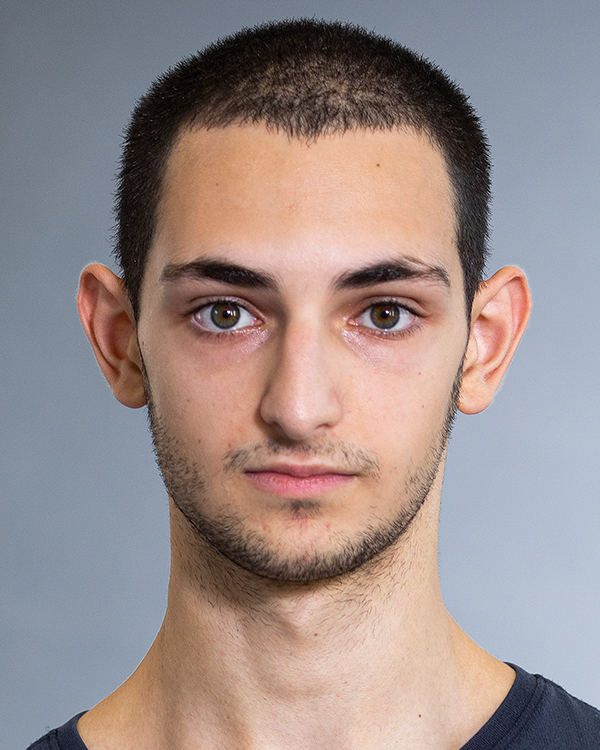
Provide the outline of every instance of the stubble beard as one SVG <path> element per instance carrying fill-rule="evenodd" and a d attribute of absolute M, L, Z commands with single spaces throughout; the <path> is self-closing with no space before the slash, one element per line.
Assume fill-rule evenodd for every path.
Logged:
<path fill-rule="evenodd" d="M 307 582 L 331 579 L 349 574 L 381 558 L 385 552 L 397 547 L 406 534 L 426 500 L 440 469 L 455 416 L 462 375 L 462 365 L 454 381 L 444 422 L 421 463 L 409 474 L 400 493 L 400 509 L 394 518 L 371 523 L 354 537 L 337 534 L 337 550 L 285 557 L 277 552 L 267 538 L 247 526 L 243 517 L 224 511 L 216 518 L 204 512 L 210 505 L 210 494 L 202 467 L 198 462 L 190 460 L 162 418 L 154 403 L 147 378 L 145 378 L 148 416 L 157 462 L 169 496 L 188 522 L 202 549 L 206 544 L 233 563 L 259 577 L 284 582 Z M 345 442 L 316 443 L 308 441 L 300 443 L 268 440 L 263 444 L 230 452 L 224 462 L 224 471 L 240 470 L 248 458 L 257 454 L 263 457 L 284 453 L 288 455 L 300 455 L 304 458 L 335 457 L 336 465 L 343 465 L 365 476 L 377 477 L 379 468 L 376 457 L 371 453 Z M 318 501 L 288 500 L 286 506 L 289 512 L 310 517 L 319 506 Z"/>

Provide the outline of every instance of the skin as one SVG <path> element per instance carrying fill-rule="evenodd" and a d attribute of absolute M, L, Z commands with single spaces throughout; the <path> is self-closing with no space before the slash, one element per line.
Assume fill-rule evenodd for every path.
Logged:
<path fill-rule="evenodd" d="M 480 411 L 490 403 L 526 326 L 531 303 L 526 281 L 519 268 L 503 268 L 483 286 L 474 301 L 468 326 L 449 181 L 442 158 L 427 138 L 408 131 L 345 133 L 307 143 L 254 126 L 184 132 L 169 160 L 157 231 L 144 277 L 139 320 L 135 322 L 120 280 L 104 267 L 92 265 L 83 271 L 78 305 L 85 329 L 116 398 L 130 407 L 141 407 L 150 396 L 157 451 L 171 498 L 172 566 L 168 606 L 163 627 L 145 660 L 125 684 L 80 720 L 79 729 L 90 750 L 148 748 L 459 748 L 484 724 L 507 694 L 514 672 L 478 648 L 456 625 L 443 607 L 437 574 L 437 526 L 447 423 L 456 384 L 461 383 L 459 406 L 466 414 Z M 349 553 L 374 532 L 394 529 L 384 544 L 372 545 L 359 561 Z M 233 313 L 241 316 L 232 328 L 221 331 L 215 323 Z M 399 321 L 390 329 L 381 324 L 391 316 Z"/>

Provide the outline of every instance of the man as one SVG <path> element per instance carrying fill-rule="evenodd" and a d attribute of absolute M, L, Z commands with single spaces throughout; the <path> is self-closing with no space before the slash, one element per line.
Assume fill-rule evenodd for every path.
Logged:
<path fill-rule="evenodd" d="M 222 748 L 385 748 L 455 750 L 600 747 L 600 714 L 549 682 L 490 657 L 462 632 L 443 607 L 437 572 L 437 524 L 446 447 L 455 409 L 474 414 L 489 406 L 528 322 L 530 297 L 523 271 L 508 266 L 483 283 L 489 192 L 487 145 L 478 120 L 462 92 L 431 64 L 390 42 L 345 25 L 300 21 L 259 27 L 220 42 L 161 77 L 136 107 L 127 137 L 118 196 L 117 253 L 124 279 L 96 263 L 83 270 L 78 301 L 83 327 L 117 399 L 132 409 L 147 405 L 157 457 L 170 498 L 172 563 L 167 612 L 156 641 L 133 676 L 99 705 L 32 745 L 37 750 L 182 750 Z"/>

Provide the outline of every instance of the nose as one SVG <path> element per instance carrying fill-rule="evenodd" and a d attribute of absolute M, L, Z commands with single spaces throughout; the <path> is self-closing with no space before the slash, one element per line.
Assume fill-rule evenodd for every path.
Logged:
<path fill-rule="evenodd" d="M 340 395 L 340 383 L 337 374 L 340 369 L 340 357 L 333 351 L 335 344 L 325 331 L 320 331 L 316 325 L 312 327 L 299 321 L 295 326 L 290 324 L 277 342 L 270 373 L 260 405 L 260 414 L 263 420 L 290 440 L 299 441 L 307 439 L 322 428 L 331 428 L 339 422 L 342 416 L 342 405 Z"/>

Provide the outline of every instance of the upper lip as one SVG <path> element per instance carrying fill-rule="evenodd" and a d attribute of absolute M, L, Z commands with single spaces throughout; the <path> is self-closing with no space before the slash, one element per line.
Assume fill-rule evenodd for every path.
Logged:
<path fill-rule="evenodd" d="M 254 468 L 246 469 L 246 473 L 251 473 L 268 472 L 284 474 L 299 478 L 332 474 L 353 476 L 356 472 L 352 472 L 347 469 L 319 464 L 284 464 L 278 463 Z"/>

